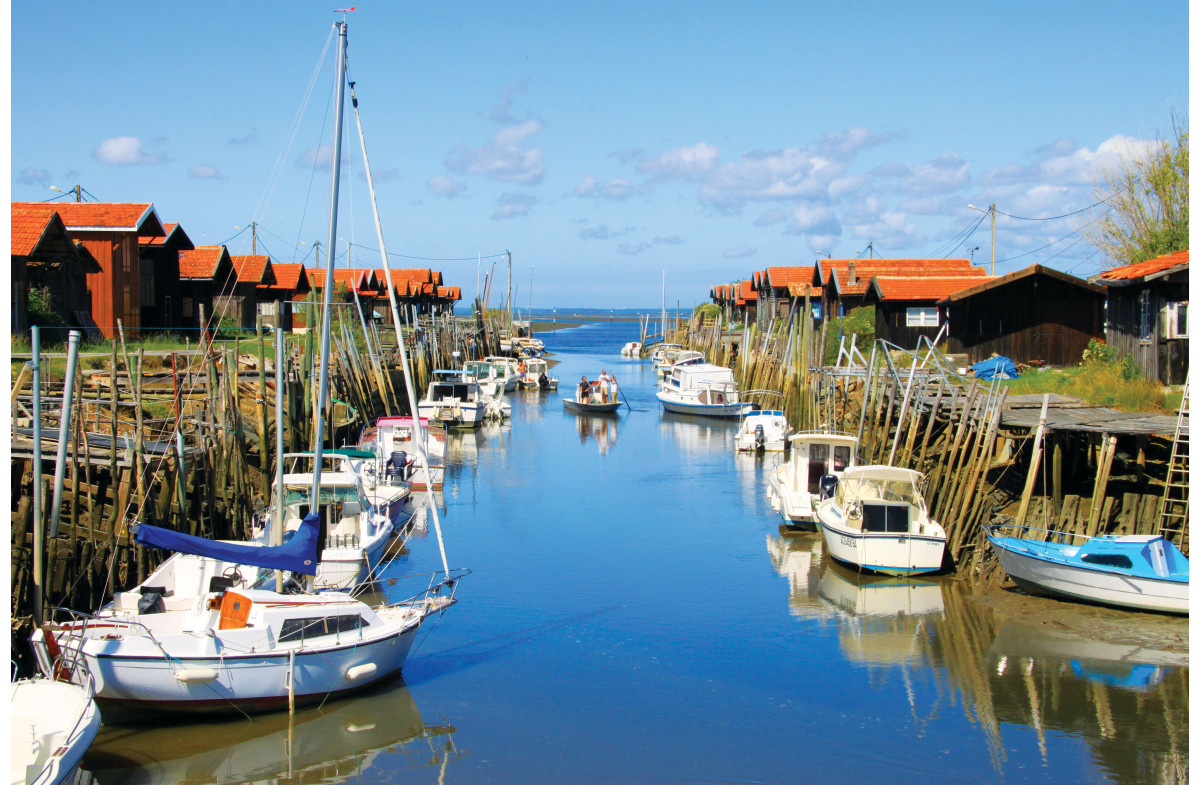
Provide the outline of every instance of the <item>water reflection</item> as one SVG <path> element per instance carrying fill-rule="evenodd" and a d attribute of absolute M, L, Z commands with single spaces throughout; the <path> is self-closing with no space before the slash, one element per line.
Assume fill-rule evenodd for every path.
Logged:
<path fill-rule="evenodd" d="M 684 454 L 706 454 L 714 452 L 728 452 L 731 456 L 734 451 L 734 438 L 740 421 L 733 418 L 716 418 L 660 411 L 660 424 L 662 432 L 668 436 Z"/>
<path fill-rule="evenodd" d="M 843 568 L 823 553 L 820 535 L 772 536 L 766 538 L 773 568 L 789 582 L 789 609 L 799 622 L 837 625 L 838 644 L 847 660 L 869 666 L 872 684 L 879 682 L 874 667 L 898 668 L 915 713 L 921 698 L 913 665 L 922 665 L 934 683 L 927 713 L 931 720 L 948 700 L 961 705 L 973 723 L 982 729 L 995 771 L 1003 776 L 1015 729 L 1033 732 L 1039 756 L 1048 763 L 1054 749 L 1047 740 L 1054 733 L 1084 739 L 1096 764 L 1118 782 L 1186 783 L 1188 776 L 1188 660 L 1185 625 L 1113 610 L 1099 615 L 1092 609 L 1064 622 L 1047 623 L 1044 615 L 1012 616 L 979 601 L 970 585 L 948 577 L 913 579 L 872 578 Z"/>
<path fill-rule="evenodd" d="M 610 447 L 616 444 L 619 418 L 617 415 L 582 415 L 575 415 L 577 430 L 581 444 L 585 444 L 590 437 L 595 441 L 601 455 L 605 455 Z"/>
<path fill-rule="evenodd" d="M 398 679 L 369 692 L 316 707 L 298 710 L 293 717 L 285 713 L 257 716 L 252 720 L 241 717 L 203 724 L 182 725 L 176 722 L 154 726 L 104 726 L 86 755 L 78 783 L 138 785 L 191 782 L 228 784 L 261 782 L 330 783 L 360 777 L 370 769 L 372 779 L 382 779 L 390 770 L 435 767 L 444 779 L 446 765 L 469 754 L 455 748 L 453 725 L 425 724 L 405 682 Z"/>

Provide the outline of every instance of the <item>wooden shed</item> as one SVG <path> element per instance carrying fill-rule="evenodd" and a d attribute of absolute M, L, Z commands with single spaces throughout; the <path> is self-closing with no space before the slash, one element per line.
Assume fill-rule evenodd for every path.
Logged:
<path fill-rule="evenodd" d="M 100 273 L 100 266 L 83 244 L 72 240 L 58 213 L 27 209 L 12 205 L 10 237 L 13 285 L 12 296 L 11 328 L 14 335 L 26 332 L 31 324 L 28 315 L 28 294 L 31 287 L 44 287 L 52 293 L 52 306 L 67 321 L 61 325 L 39 324 L 41 328 L 93 327 L 94 323 L 90 319 L 90 297 L 86 283 L 87 274 Z"/>
<path fill-rule="evenodd" d="M 937 304 L 949 295 L 973 285 L 979 277 L 893 277 L 875 276 L 869 282 L 862 304 L 875 306 L 875 338 L 886 340 L 900 347 L 910 349 L 916 347 L 921 335 L 933 340 L 942 329 L 946 316 Z"/>
<path fill-rule="evenodd" d="M 235 273 L 230 256 L 224 245 L 199 246 L 191 250 L 180 251 L 178 255 L 179 261 L 180 278 L 186 295 L 181 299 L 181 317 L 186 328 L 215 327 L 220 321 L 213 316 L 215 299 L 225 290 L 232 287 Z M 199 319 L 204 316 L 205 324 L 201 325 Z"/>
<path fill-rule="evenodd" d="M 148 330 L 176 331 L 186 326 L 183 321 L 182 304 L 184 289 L 180 281 L 179 262 L 179 251 L 194 250 L 194 245 L 178 223 L 164 224 L 165 236 L 157 237 L 139 237 L 139 250 L 141 261 L 141 282 L 142 326 Z"/>
<path fill-rule="evenodd" d="M 228 287 L 214 302 L 214 308 L 221 314 L 235 320 L 238 326 L 244 329 L 254 329 L 261 311 L 259 297 L 262 285 L 270 286 L 275 283 L 275 277 L 270 259 L 267 255 L 253 254 L 249 255 L 231 255 L 230 259 L 234 269 L 235 281 L 232 287 Z M 273 309 L 274 301 L 268 300 L 268 307 Z"/>
<path fill-rule="evenodd" d="M 1189 251 L 1185 250 L 1142 262 L 1105 271 L 1088 280 L 1107 288 L 1107 322 L 1105 336 L 1108 344 L 1116 348 L 1120 356 L 1132 356 L 1137 367 L 1146 377 L 1171 385 L 1183 384 L 1188 370 L 1188 340 L 1187 309 L 1189 298 Z"/>
<path fill-rule="evenodd" d="M 90 294 L 91 317 L 104 337 L 116 337 L 119 322 L 127 337 L 138 336 L 141 324 L 141 266 L 138 237 L 165 236 L 164 228 L 151 203 L 87 203 L 79 202 L 23 203 L 13 202 L 12 207 L 58 213 L 70 237 L 82 243 L 98 265 L 98 271 L 87 274 L 87 288 Z"/>
<path fill-rule="evenodd" d="M 982 361 L 995 353 L 1023 363 L 1042 361 L 1049 365 L 1066 366 L 1078 363 L 1090 340 L 1103 338 L 1105 290 L 1082 279 L 1042 265 L 1032 266 L 952 293 L 937 302 L 949 321 L 947 353 L 967 355 L 970 363 Z"/>
<path fill-rule="evenodd" d="M 876 277 L 917 278 L 940 278 L 963 277 L 980 280 L 988 275 L 985 269 L 973 266 L 968 259 L 931 259 L 909 258 L 887 259 L 878 258 L 856 259 L 828 259 L 817 260 L 811 283 L 820 289 L 822 301 L 822 313 L 832 317 L 844 316 L 857 307 L 867 304 L 867 292 L 871 279 Z"/>

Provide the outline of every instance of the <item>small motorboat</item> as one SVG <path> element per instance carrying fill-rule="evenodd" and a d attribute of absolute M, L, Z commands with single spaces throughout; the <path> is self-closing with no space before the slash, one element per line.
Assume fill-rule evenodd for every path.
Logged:
<path fill-rule="evenodd" d="M 29 785 L 55 785 L 74 782 L 79 763 L 100 729 L 101 717 L 93 698 L 92 681 L 85 679 L 83 686 L 53 679 L 48 674 L 39 678 L 17 680 L 10 684 L 10 760 L 11 782 Z"/>
<path fill-rule="evenodd" d="M 755 408 L 751 401 L 741 401 L 732 369 L 704 362 L 702 357 L 697 363 L 690 357 L 683 363 L 674 364 L 667 376 L 660 384 L 656 396 L 667 412 L 702 415 L 713 417 L 740 417 Z"/>
<path fill-rule="evenodd" d="M 626 343 L 622 348 L 621 353 L 622 357 L 633 358 L 640 358 L 641 354 L 641 343 L 635 341 Z"/>
<path fill-rule="evenodd" d="M 429 462 L 429 475 L 435 491 L 442 490 L 445 467 L 446 429 L 437 423 L 432 423 L 426 418 L 420 418 L 418 426 L 414 424 L 414 418 L 407 416 L 385 416 L 376 420 L 375 425 L 364 429 L 358 443 L 360 449 L 372 451 L 378 464 L 376 471 L 377 486 L 389 486 L 407 483 L 414 492 L 427 490 L 426 479 L 415 440 L 418 429 L 424 436 L 423 451 Z"/>
<path fill-rule="evenodd" d="M 557 390 L 559 379 L 550 375 L 548 361 L 534 357 L 521 360 L 518 364 L 518 370 L 521 375 L 518 380 L 518 388 L 524 390 Z"/>
<path fill-rule="evenodd" d="M 599 402 L 601 401 L 580 401 L 570 398 L 563 398 L 564 408 L 568 411 L 580 413 L 595 414 L 616 413 L 624 403 L 620 401 Z"/>
<path fill-rule="evenodd" d="M 1003 567 L 1016 584 L 1027 591 L 1123 608 L 1189 615 L 1189 561 L 1174 544 L 1159 535 L 1104 535 L 1087 538 L 1079 545 L 998 535 L 999 527 L 988 532 L 988 539 Z"/>
<path fill-rule="evenodd" d="M 430 383 L 424 398 L 418 404 L 418 415 L 422 418 L 442 423 L 445 427 L 475 428 L 484 420 L 488 399 L 482 392 L 475 376 L 454 370 L 435 370 L 433 379 Z"/>
<path fill-rule="evenodd" d="M 854 434 L 824 431 L 812 431 L 795 434 L 790 437 L 790 459 L 777 465 L 768 477 L 768 500 L 788 526 L 815 530 L 817 525 L 816 508 L 823 498 L 822 477 L 832 477 L 824 483 L 829 494 L 836 487 L 833 483 L 841 478 L 846 470 L 856 465 L 858 439 Z"/>
<path fill-rule="evenodd" d="M 789 447 L 788 438 L 792 431 L 783 410 L 756 408 L 745 414 L 734 439 L 736 451 L 753 453 L 766 452 L 783 452 Z M 755 395 L 783 400 L 782 394 L 768 390 L 756 390 L 744 393 L 743 397 L 750 398 Z"/>
<path fill-rule="evenodd" d="M 867 465 L 847 469 L 840 480 L 833 478 L 826 482 L 833 487 L 827 498 L 818 505 L 816 513 L 828 552 L 832 557 L 857 569 L 899 576 L 938 571 L 942 565 L 947 537 L 942 526 L 928 517 L 926 505 L 919 489 L 924 477 L 920 472 L 886 465 Z"/>

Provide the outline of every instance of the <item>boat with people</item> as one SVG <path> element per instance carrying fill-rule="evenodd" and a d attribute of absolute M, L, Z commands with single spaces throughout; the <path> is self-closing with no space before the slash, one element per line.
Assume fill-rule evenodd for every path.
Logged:
<path fill-rule="evenodd" d="M 928 517 L 926 505 L 919 489 L 923 479 L 921 472 L 885 465 L 865 465 L 846 469 L 840 479 L 829 481 L 825 499 L 818 504 L 816 514 L 829 554 L 834 558 L 857 569 L 899 576 L 939 571 L 942 565 L 947 537 L 942 526 Z"/>
<path fill-rule="evenodd" d="M 465 428 L 475 428 L 483 421 L 488 400 L 481 392 L 479 383 L 473 375 L 466 374 L 460 370 L 435 370 L 424 397 L 418 402 L 418 416 L 441 424 L 446 427 Z"/>
<path fill-rule="evenodd" d="M 418 430 L 423 437 L 424 455 L 428 457 L 430 479 L 436 492 L 443 489 L 447 432 L 444 426 L 427 418 L 416 419 L 406 415 L 380 417 L 360 434 L 358 447 L 374 455 L 376 462 L 376 484 L 387 487 L 406 484 L 414 492 L 428 490 L 425 474 L 415 442 Z"/>
<path fill-rule="evenodd" d="M 34 631 L 31 642 L 41 668 L 78 685 L 92 679 L 100 708 L 194 712 L 268 711 L 333 698 L 388 678 L 401 670 L 418 630 L 427 617 L 452 607 L 458 578 L 468 571 L 431 578 L 425 590 L 405 600 L 371 606 L 342 591 L 312 593 L 298 589 L 301 578 L 316 573 L 321 522 L 317 512 L 307 516 L 288 542 L 275 546 L 215 541 L 145 524 L 134 527 L 133 540 L 141 545 L 200 557 L 175 561 L 170 587 L 159 593 L 144 583 L 139 592 L 117 592 L 110 607 L 94 615 L 59 608 L 53 621 Z M 276 570 L 286 577 L 288 592 L 269 589 Z"/>
<path fill-rule="evenodd" d="M 687 363 L 673 365 L 668 375 L 660 382 L 656 397 L 668 412 L 716 417 L 740 417 L 755 408 L 753 402 L 741 400 L 732 369 L 701 361 L 693 363 L 689 357 Z"/>
<path fill-rule="evenodd" d="M 1008 575 L 1020 587 L 1033 593 L 1127 609 L 1189 615 L 1189 561 L 1173 543 L 1160 535 L 1068 535 L 1082 543 L 1060 541 L 1061 533 L 1022 527 L 1022 537 L 1000 535 L 1003 525 L 988 530 L 988 540 Z M 1036 532 L 1045 539 L 1031 537 L 1030 532 Z"/>
<path fill-rule="evenodd" d="M 93 687 L 90 679 L 85 678 L 82 685 L 57 679 L 53 670 L 49 668 L 35 678 L 25 678 L 10 682 L 10 782 L 31 785 L 67 785 L 75 782 L 79 764 L 98 733 L 101 723 L 100 713 L 93 699 Z"/>
<path fill-rule="evenodd" d="M 548 362 L 542 358 L 532 357 L 518 361 L 518 371 L 520 375 L 518 382 L 518 388 L 524 390 L 544 390 L 553 391 L 558 389 L 559 379 L 551 375 Z"/>
<path fill-rule="evenodd" d="M 615 378 L 608 375 L 604 370 L 599 379 L 590 382 L 585 375 L 576 386 L 574 398 L 563 398 L 564 408 L 569 411 L 580 413 L 605 414 L 616 413 L 623 404 Z"/>
<path fill-rule="evenodd" d="M 776 465 L 768 477 L 768 500 L 787 526 L 816 530 L 817 525 L 816 508 L 827 492 L 831 493 L 846 470 L 856 466 L 858 439 L 854 434 L 821 430 L 797 433 L 790 436 L 790 458 Z"/>

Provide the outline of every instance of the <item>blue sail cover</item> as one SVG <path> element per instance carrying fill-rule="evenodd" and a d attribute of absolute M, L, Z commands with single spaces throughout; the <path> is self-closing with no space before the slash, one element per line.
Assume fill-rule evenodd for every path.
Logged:
<path fill-rule="evenodd" d="M 318 562 L 320 523 L 318 514 L 312 513 L 304 518 L 300 526 L 286 543 L 276 546 L 257 546 L 217 541 L 144 524 L 140 524 L 134 540 L 142 545 L 268 569 L 284 570 L 307 575 L 315 575 Z"/>

